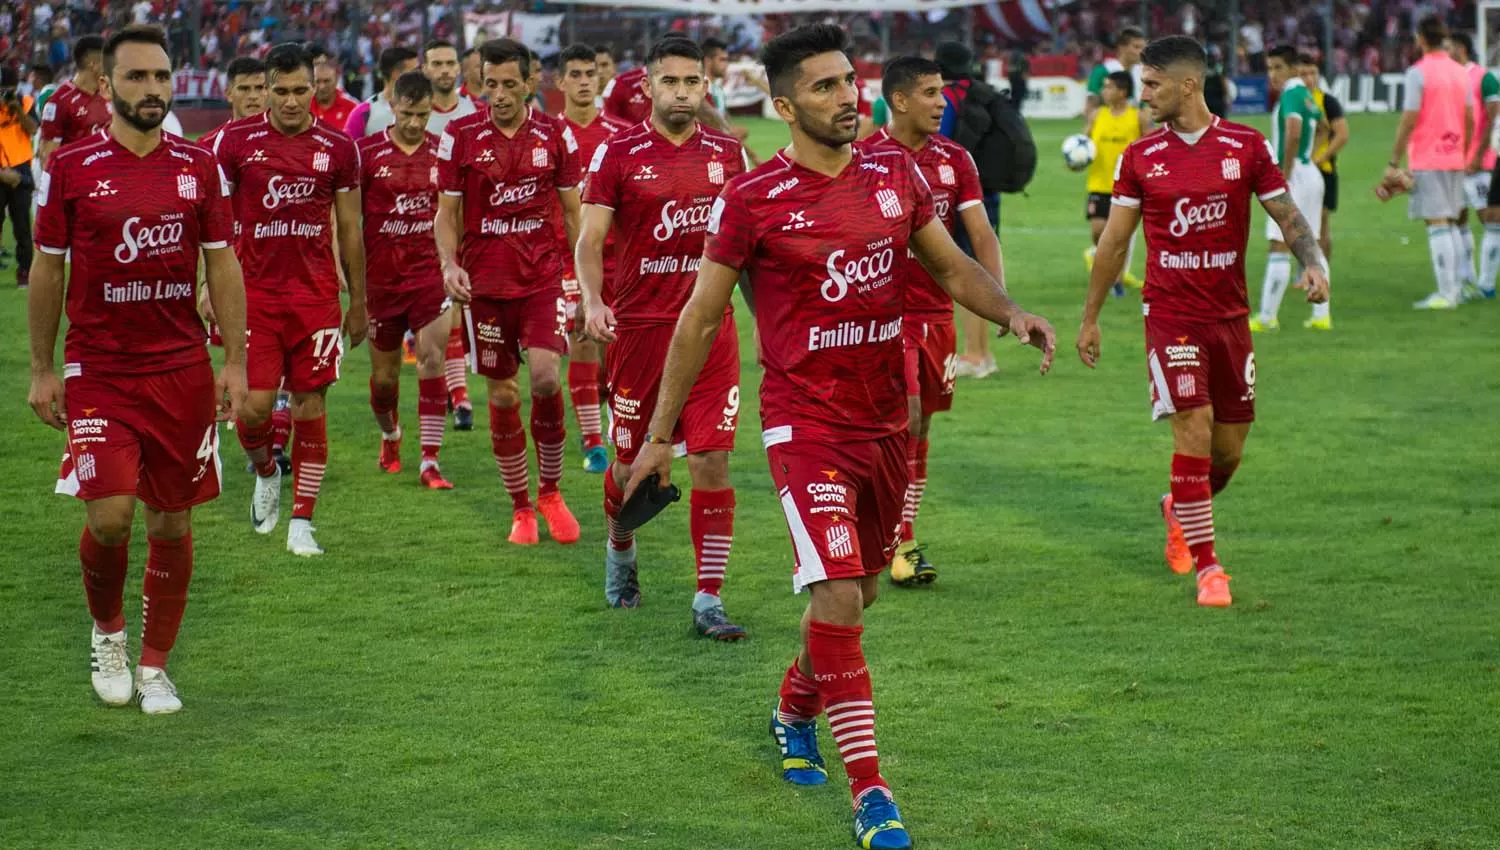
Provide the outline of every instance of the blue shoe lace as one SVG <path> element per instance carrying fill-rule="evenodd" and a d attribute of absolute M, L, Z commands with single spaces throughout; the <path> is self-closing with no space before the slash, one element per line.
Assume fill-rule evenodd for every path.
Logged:
<path fill-rule="evenodd" d="M 855 813 L 854 836 L 860 846 L 869 850 L 898 850 L 911 847 L 911 840 L 900 819 L 900 814 L 896 805 L 886 793 L 880 790 L 871 790 L 863 796 Z"/>
<path fill-rule="evenodd" d="M 804 723 L 783 723 L 773 710 L 770 728 L 778 743 L 782 757 L 783 779 L 798 785 L 820 785 L 826 783 L 827 776 L 823 761 L 819 753 L 815 720 Z"/>

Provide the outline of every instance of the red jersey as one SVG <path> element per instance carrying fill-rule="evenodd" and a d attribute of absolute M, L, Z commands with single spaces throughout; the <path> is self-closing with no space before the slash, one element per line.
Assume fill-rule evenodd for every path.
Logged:
<path fill-rule="evenodd" d="M 840 175 L 831 178 L 792 162 L 783 153 L 730 183 L 712 208 L 704 258 L 748 273 L 762 345 L 765 372 L 760 395 L 765 444 L 771 446 L 796 438 L 831 442 L 876 439 L 902 432 L 908 425 L 902 325 L 905 287 L 896 261 L 907 254 L 909 237 L 936 217 L 931 192 L 910 157 L 900 150 L 860 148 Z"/>
<path fill-rule="evenodd" d="M 912 152 L 883 128 L 860 144 L 872 149 L 891 148 L 905 151 L 912 157 L 929 186 L 933 196 L 935 212 L 951 234 L 956 230 L 960 211 L 983 203 L 983 194 L 976 165 L 965 148 L 945 137 L 933 135 L 921 149 Z M 939 286 L 923 266 L 909 254 L 902 263 L 906 282 L 905 316 L 925 322 L 953 320 L 953 302 L 951 296 Z"/>
<path fill-rule="evenodd" d="M 744 172 L 742 147 L 735 137 L 699 125 L 695 134 L 677 146 L 660 134 L 648 121 L 607 141 L 593 156 L 584 201 L 615 211 L 613 230 L 619 231 L 617 269 L 608 299 L 621 329 L 675 324 L 694 287 L 701 260 L 710 211 L 727 181 Z"/>
<path fill-rule="evenodd" d="M 433 231 L 437 205 L 437 155 L 438 137 L 429 133 L 421 146 L 408 155 L 391 138 L 388 130 L 363 138 L 359 145 L 368 290 L 373 294 L 396 289 L 426 290 L 434 285 L 441 289 L 441 271 Z"/>
<path fill-rule="evenodd" d="M 1164 127 L 1131 143 L 1117 162 L 1112 204 L 1141 209 L 1148 255 L 1143 301 L 1145 313 L 1188 320 L 1213 321 L 1245 317 L 1249 312 L 1244 267 L 1251 215 L 1251 198 L 1266 200 L 1286 192 L 1288 187 L 1267 140 L 1256 129 L 1215 118 L 1195 144 Z"/>
<path fill-rule="evenodd" d="M 90 94 L 86 93 L 69 80 L 60 86 L 48 100 L 43 110 L 40 132 L 43 140 L 67 144 L 74 142 L 106 127 L 111 121 L 112 111 L 109 99 L 100 91 Z"/>
<path fill-rule="evenodd" d="M 332 211 L 336 193 L 360 189 L 359 153 L 352 139 L 316 121 L 305 131 L 289 137 L 270 124 L 269 113 L 240 119 L 221 129 L 214 151 L 233 203 L 237 237 L 236 252 L 243 269 L 248 299 L 274 298 L 281 303 L 322 304 L 339 301 L 339 285 L 333 253 Z"/>
<path fill-rule="evenodd" d="M 571 130 L 579 146 L 575 156 L 586 184 L 588 177 L 589 165 L 597 150 L 615 134 L 631 128 L 626 122 L 599 112 L 589 125 L 580 125 L 563 115 L 556 117 Z M 606 236 L 603 258 L 604 276 L 607 288 L 615 273 L 615 232 L 613 226 Z M 569 259 L 569 269 L 573 268 Z"/>
<path fill-rule="evenodd" d="M 220 192 L 214 159 L 206 150 L 164 133 L 160 144 L 144 157 L 138 157 L 106 134 L 58 150 L 39 180 L 36 241 L 41 251 L 60 256 L 72 251 L 66 306 L 69 324 L 65 344 L 65 378 L 81 374 L 130 375 L 168 371 L 207 361 L 206 333 L 196 307 L 199 249 L 228 248 L 233 228 L 228 201 Z"/>
<path fill-rule="evenodd" d="M 606 113 L 629 124 L 637 124 L 649 119 L 651 112 L 651 100 L 644 90 L 642 85 L 646 75 L 646 68 L 642 66 L 620 74 L 610 81 L 603 94 L 603 108 Z"/>
<path fill-rule="evenodd" d="M 492 121 L 487 111 L 449 124 L 441 138 L 437 154 L 439 188 L 444 194 L 462 198 L 464 218 L 459 260 L 470 275 L 473 292 L 479 296 L 502 299 L 519 298 L 537 292 L 539 286 L 555 286 L 562 280 L 568 255 L 567 243 L 557 235 L 563 232 L 562 209 L 557 193 L 578 187 L 581 173 L 575 156 L 578 144 L 566 126 L 533 109 L 509 139 Z"/>
<path fill-rule="evenodd" d="M 332 103 L 324 108 L 315 97 L 311 100 L 310 111 L 313 116 L 333 128 L 341 132 L 353 110 L 358 106 L 358 102 L 341 90 L 336 90 L 335 97 Z"/>

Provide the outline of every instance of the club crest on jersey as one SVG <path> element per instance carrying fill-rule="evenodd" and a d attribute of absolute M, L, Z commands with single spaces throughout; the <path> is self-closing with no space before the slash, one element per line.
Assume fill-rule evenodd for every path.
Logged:
<path fill-rule="evenodd" d="M 195 201 L 199 199 L 198 181 L 193 175 L 185 174 L 181 174 L 177 176 L 177 191 L 179 196 L 182 200 Z"/>
<path fill-rule="evenodd" d="M 312 158 L 312 166 L 315 171 L 322 172 L 327 172 L 330 168 L 330 158 L 328 154 L 320 151 L 315 153 Z"/>
<path fill-rule="evenodd" d="M 1237 180 L 1241 179 L 1241 165 L 1239 160 L 1235 158 L 1226 158 L 1222 163 L 1222 175 L 1224 180 Z"/>
<path fill-rule="evenodd" d="M 852 536 L 849 526 L 843 523 L 836 523 L 828 528 L 825 535 L 825 541 L 831 558 L 843 558 L 851 556 L 853 552 Z"/>
<path fill-rule="evenodd" d="M 1148 178 L 1164 177 L 1169 175 L 1169 171 L 1166 167 L 1165 163 L 1159 162 L 1153 164 L 1146 176 Z"/>
<path fill-rule="evenodd" d="M 1177 394 L 1179 398 L 1189 398 L 1196 395 L 1196 383 L 1195 376 L 1190 373 L 1182 373 L 1177 376 L 1176 383 Z"/>
<path fill-rule="evenodd" d="M 878 189 L 875 195 L 882 217 L 889 219 L 899 219 L 902 214 L 902 206 L 900 197 L 895 191 L 889 188 Z"/>
<path fill-rule="evenodd" d="M 80 481 L 88 481 L 94 478 L 96 474 L 96 461 L 94 456 L 89 453 L 81 453 L 77 458 L 75 466 L 75 470 L 77 477 Z"/>
<path fill-rule="evenodd" d="M 548 151 L 543 147 L 538 146 L 533 149 L 532 158 L 533 167 L 540 168 L 544 168 L 548 167 L 549 161 Z"/>
<path fill-rule="evenodd" d="M 715 185 L 723 185 L 725 181 L 725 176 L 723 164 L 716 160 L 712 160 L 707 165 L 707 172 L 709 182 Z"/>
<path fill-rule="evenodd" d="M 953 167 L 947 164 L 941 164 L 938 169 L 939 179 L 942 184 L 946 186 L 952 186 L 956 184 L 956 176 Z"/>

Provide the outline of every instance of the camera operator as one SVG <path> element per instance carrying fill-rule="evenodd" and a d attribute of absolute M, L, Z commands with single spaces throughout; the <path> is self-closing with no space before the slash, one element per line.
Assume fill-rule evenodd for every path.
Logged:
<path fill-rule="evenodd" d="M 18 266 L 17 284 L 21 289 L 27 286 L 32 259 L 31 206 L 34 187 L 31 161 L 33 157 L 32 136 L 38 125 L 32 106 L 32 98 L 20 96 L 17 91 L 19 79 L 15 69 L 0 68 L 0 228 L 7 213 L 10 217 Z"/>

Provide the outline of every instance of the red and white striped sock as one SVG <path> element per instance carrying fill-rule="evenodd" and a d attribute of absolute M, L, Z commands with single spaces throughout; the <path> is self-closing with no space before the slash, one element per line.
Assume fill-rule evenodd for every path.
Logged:
<path fill-rule="evenodd" d="M 903 510 L 901 533 L 902 542 L 908 542 L 914 539 L 914 525 L 925 490 L 927 479 L 927 462 L 929 442 L 925 439 L 909 441 L 908 465 L 909 481 L 905 495 Z"/>
<path fill-rule="evenodd" d="M 733 539 L 735 493 L 732 488 L 717 490 L 700 490 L 694 487 L 690 496 L 690 531 L 696 555 L 698 592 L 720 596 Z"/>
<path fill-rule="evenodd" d="M 384 386 L 377 383 L 373 375 L 369 381 L 370 405 L 376 421 L 384 437 L 394 439 L 399 436 L 399 383 Z"/>
<path fill-rule="evenodd" d="M 569 393 L 582 438 L 584 451 L 603 445 L 599 382 L 600 364 L 593 362 L 570 360 L 567 377 Z"/>
<path fill-rule="evenodd" d="M 1219 566 L 1214 547 L 1214 533 L 1212 509 L 1211 458 L 1174 454 L 1172 460 L 1171 489 L 1174 513 L 1182 527 L 1185 539 L 1193 556 L 1198 573 Z"/>
<path fill-rule="evenodd" d="M 807 648 L 818 689 L 825 705 L 831 732 L 838 747 L 849 779 L 852 796 L 856 803 L 869 790 L 882 787 L 889 795 L 889 787 L 880 774 L 871 683 L 861 644 L 862 626 L 843 626 L 813 620 L 809 622 Z"/>
<path fill-rule="evenodd" d="M 420 378 L 418 382 L 418 414 L 422 463 L 436 463 L 443 440 L 446 422 L 446 412 L 447 394 L 443 378 Z"/>
<path fill-rule="evenodd" d="M 315 418 L 294 421 L 292 461 L 294 485 L 293 519 L 311 519 L 320 493 L 328 455 L 328 445 L 326 431 L 326 414 Z"/>
<path fill-rule="evenodd" d="M 461 328 L 455 327 L 451 329 L 445 352 L 444 373 L 449 400 L 453 407 L 471 407 L 467 386 L 467 376 L 466 361 Z"/>
<path fill-rule="evenodd" d="M 530 428 L 537 458 L 539 474 L 539 496 L 557 491 L 563 472 L 563 461 L 566 437 L 564 404 L 560 392 L 549 396 L 532 396 Z"/>
<path fill-rule="evenodd" d="M 822 713 L 823 707 L 816 681 L 800 669 L 798 660 L 794 660 L 784 676 L 779 692 L 779 701 L 777 709 L 778 719 L 783 723 L 803 723 L 812 721 Z"/>
<path fill-rule="evenodd" d="M 514 510 L 531 508 L 526 450 L 526 435 L 521 421 L 519 407 L 500 408 L 493 403 L 489 405 L 492 449 L 503 485 L 512 498 Z"/>
<path fill-rule="evenodd" d="M 150 537 L 143 587 L 143 636 L 140 664 L 165 669 L 168 656 L 175 644 L 185 610 L 194 563 L 192 536 L 190 532 L 182 538 L 173 540 Z"/>
<path fill-rule="evenodd" d="M 610 547 L 617 551 L 628 551 L 634 544 L 634 532 L 622 529 L 617 522 L 617 517 L 623 503 L 624 496 L 622 487 L 617 483 L 612 470 L 604 474 L 604 511 L 607 519 Z"/>

